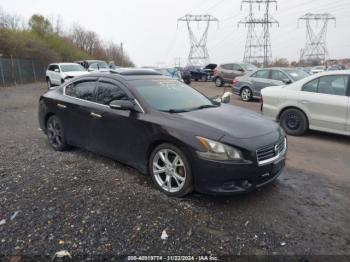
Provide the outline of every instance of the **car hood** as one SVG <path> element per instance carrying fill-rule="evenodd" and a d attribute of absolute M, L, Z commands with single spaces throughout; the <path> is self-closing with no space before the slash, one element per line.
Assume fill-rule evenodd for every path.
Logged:
<path fill-rule="evenodd" d="M 179 118 L 185 119 L 200 125 L 205 128 L 217 129 L 215 130 L 223 133 L 221 137 L 228 135 L 236 139 L 243 139 L 262 136 L 275 131 L 279 128 L 277 124 L 254 112 L 232 105 L 221 104 L 221 106 L 214 108 L 210 108 L 198 110 L 177 114 L 178 119 Z"/>
<path fill-rule="evenodd" d="M 217 66 L 217 64 L 210 64 L 206 65 L 203 69 L 207 69 L 212 70 L 216 68 Z"/>

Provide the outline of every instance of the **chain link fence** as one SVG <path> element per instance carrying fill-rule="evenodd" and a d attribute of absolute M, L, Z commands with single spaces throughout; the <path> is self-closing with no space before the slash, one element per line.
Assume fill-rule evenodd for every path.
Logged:
<path fill-rule="evenodd" d="M 6 58 L 0 57 L 0 86 L 8 86 L 29 83 L 43 81 L 45 81 L 45 74 L 47 66 L 47 63 L 38 60 L 34 60 L 13 58 Z"/>

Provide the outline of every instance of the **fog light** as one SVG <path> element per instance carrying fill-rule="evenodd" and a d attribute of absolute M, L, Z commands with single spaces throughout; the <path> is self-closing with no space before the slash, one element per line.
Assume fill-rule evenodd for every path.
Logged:
<path fill-rule="evenodd" d="M 251 183 L 247 180 L 243 180 L 241 184 L 241 185 L 244 189 L 248 189 L 252 187 L 252 183 Z"/>

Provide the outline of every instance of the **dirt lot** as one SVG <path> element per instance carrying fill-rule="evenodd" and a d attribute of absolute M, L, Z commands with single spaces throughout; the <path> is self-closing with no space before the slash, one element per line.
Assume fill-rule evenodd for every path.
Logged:
<path fill-rule="evenodd" d="M 171 199 L 154 189 L 150 178 L 141 174 L 135 170 L 110 159 L 77 149 L 66 152 L 56 152 L 51 149 L 44 134 L 38 129 L 37 116 L 37 103 L 39 95 L 46 91 L 43 84 L 32 84 L 23 86 L 0 88 L 0 254 L 51 255 L 60 250 L 68 250 L 72 255 L 81 254 L 89 255 L 104 254 L 124 255 L 141 254 L 182 255 L 211 254 L 218 255 L 247 254 L 350 255 L 350 137 L 311 132 L 303 137 L 289 137 L 289 150 L 287 167 L 275 184 L 251 194 L 228 197 L 212 197 L 195 193 L 183 199 Z M 194 83 L 195 87 L 209 95 L 222 93 L 224 89 L 215 87 L 212 83 Z M 257 111 L 260 105 L 256 102 L 244 103 L 234 96 L 231 103 Z M 165 241 L 160 238 L 164 229 L 169 236 Z"/>

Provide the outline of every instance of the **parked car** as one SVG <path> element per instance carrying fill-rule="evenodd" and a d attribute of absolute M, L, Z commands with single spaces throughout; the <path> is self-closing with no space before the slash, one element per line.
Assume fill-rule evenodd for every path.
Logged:
<path fill-rule="evenodd" d="M 198 81 L 203 81 L 205 82 L 212 79 L 214 67 L 215 69 L 217 65 L 215 64 L 208 64 L 207 66 L 203 67 L 199 66 L 195 66 L 191 65 L 184 68 L 184 72 L 185 71 L 189 72 L 191 76 L 191 80 Z"/>
<path fill-rule="evenodd" d="M 333 71 L 340 70 L 344 70 L 346 69 L 344 65 L 334 65 L 327 67 L 327 71 Z"/>
<path fill-rule="evenodd" d="M 105 61 L 101 60 L 84 60 L 82 61 L 76 61 L 76 63 L 81 64 L 87 71 L 91 72 L 95 71 L 107 73 L 111 68 Z"/>
<path fill-rule="evenodd" d="M 168 76 L 170 77 L 178 80 L 184 82 L 184 81 L 182 77 L 181 72 L 176 68 L 156 68 L 153 70 L 157 71 L 163 75 Z"/>
<path fill-rule="evenodd" d="M 240 96 L 243 101 L 249 101 L 254 98 L 260 98 L 260 90 L 268 86 L 277 86 L 282 85 L 289 84 L 309 76 L 305 71 L 297 69 L 289 68 L 266 68 L 264 69 L 260 69 L 254 72 L 240 77 L 236 77 L 233 81 L 232 89 L 232 93 Z"/>
<path fill-rule="evenodd" d="M 176 67 L 176 69 L 178 69 L 184 82 L 189 85 L 191 84 L 192 78 L 191 80 L 191 75 L 190 71 L 186 70 L 184 69 L 186 68 L 180 67 Z"/>
<path fill-rule="evenodd" d="M 75 63 L 54 63 L 49 65 L 46 71 L 46 80 L 48 88 L 59 85 L 63 84 L 65 81 L 77 76 L 83 75 L 88 73 L 82 66 Z"/>
<path fill-rule="evenodd" d="M 181 82 L 164 76 L 152 70 L 124 69 L 117 73 L 105 74 L 93 74 L 80 77 L 41 96 L 39 104 L 39 121 L 41 129 L 47 134 L 49 143 L 55 150 L 63 151 L 70 145 L 83 148 L 112 158 L 136 168 L 142 172 L 150 175 L 158 189 L 170 196 L 183 196 L 194 190 L 205 193 L 218 194 L 225 194 L 251 191 L 270 183 L 279 176 L 284 166 L 287 147 L 285 132 L 275 123 L 262 117 L 258 114 L 235 106 L 214 102 L 191 87 Z"/>
<path fill-rule="evenodd" d="M 267 87 L 261 91 L 263 100 L 262 109 L 264 115 L 278 121 L 288 134 L 293 135 L 302 135 L 309 129 L 316 130 L 345 135 L 350 135 L 350 89 L 349 84 L 350 70 L 344 71 L 336 71 L 326 72 L 310 76 L 287 86 L 273 87 Z"/>
<path fill-rule="evenodd" d="M 315 74 L 320 73 L 326 71 L 326 67 L 324 66 L 316 66 L 312 68 L 311 68 L 310 72 L 312 73 L 310 74 Z"/>
<path fill-rule="evenodd" d="M 232 84 L 233 80 L 238 76 L 242 76 L 250 72 L 256 71 L 258 68 L 252 64 L 246 63 L 229 63 L 225 64 L 221 64 L 216 69 L 215 67 L 213 79 L 217 87 L 221 87 L 225 84 L 227 83 Z"/>

